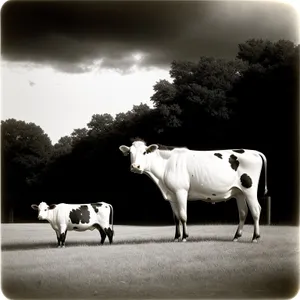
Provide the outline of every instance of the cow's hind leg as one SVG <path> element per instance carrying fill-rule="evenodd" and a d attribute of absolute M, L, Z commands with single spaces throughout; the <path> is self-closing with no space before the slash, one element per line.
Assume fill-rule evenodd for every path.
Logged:
<path fill-rule="evenodd" d="M 176 193 L 176 194 L 178 206 L 178 214 L 179 219 L 182 224 L 183 230 L 182 241 L 185 242 L 186 242 L 187 237 L 189 236 L 187 232 L 187 191 L 185 190 L 181 190 Z"/>
<path fill-rule="evenodd" d="M 253 218 L 254 224 L 254 232 L 252 240 L 252 242 L 257 242 L 260 237 L 259 218 L 260 220 L 261 207 L 258 201 L 256 194 L 252 193 L 248 193 L 246 198 L 247 202 L 248 205 Z"/>
<path fill-rule="evenodd" d="M 101 237 L 101 243 L 100 241 L 101 245 L 103 245 L 106 238 L 106 234 L 102 227 L 100 225 L 100 230 L 99 230 Z"/>
<path fill-rule="evenodd" d="M 236 200 L 238 209 L 239 217 L 239 224 L 237 230 L 233 239 L 233 241 L 238 241 L 238 239 L 242 236 L 243 228 L 248 212 L 248 208 L 245 197 L 243 194 L 240 194 L 236 196 Z"/>
<path fill-rule="evenodd" d="M 105 228 L 105 232 L 108 237 L 110 244 L 112 244 L 113 240 L 114 231 L 110 228 Z"/>
<path fill-rule="evenodd" d="M 180 235 L 181 237 L 180 224 L 179 215 L 176 203 L 170 201 L 171 209 L 172 207 L 173 214 L 175 225 L 175 234 L 174 241 L 179 241 Z"/>
<path fill-rule="evenodd" d="M 103 245 L 106 238 L 106 233 L 104 229 L 98 224 L 94 224 L 93 227 L 97 228 L 98 232 L 99 231 L 101 238 L 100 244 Z"/>
<path fill-rule="evenodd" d="M 61 247 L 65 247 L 65 242 L 67 234 L 67 230 L 65 230 L 65 232 L 61 234 Z"/>

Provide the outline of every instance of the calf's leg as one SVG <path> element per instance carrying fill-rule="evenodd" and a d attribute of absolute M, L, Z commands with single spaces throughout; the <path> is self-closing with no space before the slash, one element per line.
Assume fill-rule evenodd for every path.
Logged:
<path fill-rule="evenodd" d="M 98 224 L 94 224 L 93 227 L 94 227 L 99 231 L 101 238 L 100 244 L 103 245 L 106 237 L 106 234 L 102 227 Z"/>
<path fill-rule="evenodd" d="M 60 224 L 60 235 L 61 247 L 65 247 L 65 243 L 67 231 L 67 226 L 64 224 Z"/>
<path fill-rule="evenodd" d="M 58 242 L 57 247 L 60 247 L 60 235 L 59 231 L 55 231 L 57 238 L 57 244 Z"/>
<path fill-rule="evenodd" d="M 114 231 L 110 228 L 105 228 L 105 232 L 107 235 L 109 239 L 110 244 L 112 244 L 113 240 Z"/>
<path fill-rule="evenodd" d="M 65 243 L 67 232 L 67 230 L 65 230 L 65 232 L 61 234 L 61 247 L 65 247 Z"/>

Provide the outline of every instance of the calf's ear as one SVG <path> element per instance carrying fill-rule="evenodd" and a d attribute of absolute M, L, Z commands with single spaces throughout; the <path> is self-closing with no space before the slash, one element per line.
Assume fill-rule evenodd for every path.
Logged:
<path fill-rule="evenodd" d="M 31 207 L 32 209 L 37 210 L 38 210 L 38 206 L 36 204 L 32 204 Z"/>
<path fill-rule="evenodd" d="M 158 150 L 158 145 L 156 144 L 150 144 L 152 145 L 148 146 L 146 152 L 147 150 L 147 154 L 148 153 L 154 152 L 157 148 Z"/>
<path fill-rule="evenodd" d="M 124 154 L 122 155 L 127 156 L 129 154 L 130 150 L 131 149 L 127 146 L 123 145 L 119 147 L 119 150 Z"/>
<path fill-rule="evenodd" d="M 49 209 L 53 209 L 57 206 L 55 204 L 51 204 L 49 207 Z"/>

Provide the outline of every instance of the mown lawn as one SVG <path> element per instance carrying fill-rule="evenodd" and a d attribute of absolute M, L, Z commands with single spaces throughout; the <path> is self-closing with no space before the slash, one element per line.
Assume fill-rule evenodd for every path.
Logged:
<path fill-rule="evenodd" d="M 189 225 L 190 238 L 187 243 L 172 243 L 174 227 L 115 226 L 114 244 L 110 246 L 106 240 L 105 246 L 99 246 L 99 235 L 97 231 L 79 233 L 69 231 L 65 249 L 56 248 L 56 236 L 49 224 L 2 224 L 2 290 L 6 297 L 14 299 L 23 298 L 53 299 L 68 298 L 78 298 L 82 299 L 97 298 L 107 299 L 112 298 L 134 298 L 139 299 L 148 298 L 240 298 L 289 298 L 294 296 L 299 288 L 299 227 L 279 226 L 261 226 L 262 240 L 256 244 L 250 243 L 254 227 L 246 224 L 243 238 L 237 243 L 231 242 L 237 226 L 229 225 Z"/>

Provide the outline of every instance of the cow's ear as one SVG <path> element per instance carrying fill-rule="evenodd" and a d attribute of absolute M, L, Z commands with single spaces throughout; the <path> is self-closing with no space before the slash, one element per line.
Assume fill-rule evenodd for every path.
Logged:
<path fill-rule="evenodd" d="M 158 150 L 158 145 L 156 144 L 150 144 L 152 145 L 148 146 L 146 152 L 147 150 L 147 154 L 148 153 L 154 152 L 157 148 Z"/>
<path fill-rule="evenodd" d="M 51 204 L 48 208 L 51 209 L 53 209 L 57 206 L 55 204 Z"/>
<path fill-rule="evenodd" d="M 122 155 L 127 156 L 130 152 L 130 148 L 127 146 L 123 145 L 119 147 L 119 150 L 124 154 Z"/>
<path fill-rule="evenodd" d="M 35 210 L 38 210 L 38 206 L 36 204 L 32 204 L 31 207 L 32 208 Z"/>

